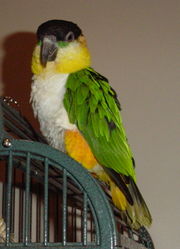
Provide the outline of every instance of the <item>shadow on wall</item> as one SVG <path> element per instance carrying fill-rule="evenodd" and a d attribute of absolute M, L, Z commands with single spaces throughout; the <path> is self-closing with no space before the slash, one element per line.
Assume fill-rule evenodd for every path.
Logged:
<path fill-rule="evenodd" d="M 32 125 L 37 127 L 37 121 L 35 121 L 33 115 L 30 103 L 29 103 L 31 84 L 32 73 L 31 72 L 31 64 L 32 52 L 34 47 L 36 43 L 36 38 L 34 33 L 28 32 L 17 32 L 7 36 L 3 44 L 4 56 L 2 66 L 2 79 L 4 86 L 4 96 L 10 96 L 17 100 L 20 106 L 21 113 L 32 123 Z"/>

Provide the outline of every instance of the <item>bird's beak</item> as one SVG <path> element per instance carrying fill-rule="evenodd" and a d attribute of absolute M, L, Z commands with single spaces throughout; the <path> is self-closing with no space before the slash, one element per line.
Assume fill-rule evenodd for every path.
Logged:
<path fill-rule="evenodd" d="M 41 49 L 40 60 L 43 67 L 46 67 L 47 62 L 50 61 L 54 61 L 56 57 L 58 48 L 57 43 L 56 37 L 53 35 L 48 35 L 46 36 L 45 36 L 42 42 Z"/>

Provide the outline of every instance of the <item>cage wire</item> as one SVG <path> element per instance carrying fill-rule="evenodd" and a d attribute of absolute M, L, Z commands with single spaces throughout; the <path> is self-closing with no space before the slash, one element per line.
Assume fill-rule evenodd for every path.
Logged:
<path fill-rule="evenodd" d="M 66 155 L 48 146 L 44 137 L 35 131 L 30 124 L 21 114 L 17 109 L 17 102 L 11 98 L 7 97 L 0 99 L 0 167 L 1 171 L 0 178 L 0 248 L 22 248 L 26 247 L 31 248 L 91 248 L 111 249 L 115 248 L 130 249 L 154 249 L 153 242 L 147 230 L 143 227 L 136 231 L 129 228 L 122 220 L 120 211 L 113 206 L 107 187 L 91 176 L 82 166 Z"/>

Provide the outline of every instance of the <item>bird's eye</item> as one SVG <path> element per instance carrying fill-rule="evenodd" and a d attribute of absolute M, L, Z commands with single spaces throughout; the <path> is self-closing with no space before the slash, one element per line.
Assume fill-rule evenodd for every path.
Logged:
<path fill-rule="evenodd" d="M 68 32 L 65 38 L 65 41 L 71 42 L 72 41 L 75 39 L 74 34 L 71 30 L 70 32 Z"/>

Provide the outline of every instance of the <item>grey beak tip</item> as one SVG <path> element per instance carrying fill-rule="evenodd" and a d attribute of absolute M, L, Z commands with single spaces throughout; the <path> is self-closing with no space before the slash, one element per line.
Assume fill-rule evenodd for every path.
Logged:
<path fill-rule="evenodd" d="M 43 67 L 46 67 L 48 61 L 54 61 L 56 58 L 58 47 L 57 49 L 56 38 L 55 40 L 53 35 L 52 40 L 50 36 L 46 37 L 43 40 L 41 48 L 41 53 L 40 60 Z"/>

